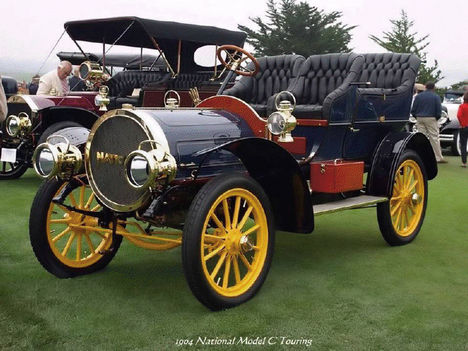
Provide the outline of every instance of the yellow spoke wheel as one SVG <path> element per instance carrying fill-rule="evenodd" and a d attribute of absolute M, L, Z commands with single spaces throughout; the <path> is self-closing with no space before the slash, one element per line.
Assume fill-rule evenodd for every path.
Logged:
<path fill-rule="evenodd" d="M 272 227 L 272 217 L 269 202 L 261 187 L 252 178 L 235 174 L 217 177 L 202 188 L 193 201 L 185 225 L 182 253 L 185 274 L 193 293 L 203 304 L 214 310 L 236 306 L 254 296 L 261 286 L 266 277 L 272 259 L 274 235 Z"/>
<path fill-rule="evenodd" d="M 378 211 L 379 226 L 386 241 L 393 245 L 400 245 L 405 244 L 413 240 L 419 232 L 424 218 L 427 201 L 427 178 L 422 161 L 416 153 L 408 150 L 401 156 L 400 161 L 394 176 L 392 196 L 387 203 L 379 204 Z"/>
<path fill-rule="evenodd" d="M 75 181 L 74 185 L 64 198 L 63 205 L 51 201 L 66 189 L 70 190 L 68 184 L 54 179 L 47 181 L 40 187 L 32 206 L 30 220 L 30 238 L 36 256 L 41 264 L 50 272 L 60 277 L 69 277 L 93 272 L 106 266 L 114 256 L 121 243 L 122 237 L 111 233 L 99 226 L 97 218 L 74 211 L 69 207 L 92 212 L 98 212 L 102 210 L 102 206 L 97 202 L 89 186 Z"/>

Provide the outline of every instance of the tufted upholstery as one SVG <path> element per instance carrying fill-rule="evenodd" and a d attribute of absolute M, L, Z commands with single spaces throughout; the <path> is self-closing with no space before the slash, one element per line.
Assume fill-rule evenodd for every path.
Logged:
<path fill-rule="evenodd" d="M 213 73 L 181 73 L 174 78 L 168 81 L 168 89 L 181 90 L 187 90 L 191 88 L 198 87 L 203 84 L 208 82 L 213 77 Z"/>
<path fill-rule="evenodd" d="M 109 95 L 115 97 L 125 97 L 132 94 L 133 89 L 140 88 L 149 83 L 161 83 L 168 80 L 170 78 L 170 74 L 161 72 L 128 70 L 129 71 L 123 71 L 116 74 L 110 79 L 107 82 L 110 91 Z"/>
<path fill-rule="evenodd" d="M 297 104 L 293 114 L 298 118 L 328 118 L 330 106 L 334 100 L 346 93 L 350 86 L 350 83 L 356 81 L 361 71 L 364 60 L 362 56 L 351 53 L 341 53 L 339 54 L 333 54 L 315 55 L 311 56 L 303 63 L 295 80 L 293 80 L 287 89 L 295 95 Z"/>
<path fill-rule="evenodd" d="M 262 116 L 267 116 L 267 101 L 275 94 L 286 89 L 291 81 L 297 74 L 301 65 L 305 60 L 304 56 L 296 55 L 278 55 L 280 56 L 263 57 L 258 59 L 260 69 L 256 76 L 252 77 L 241 77 L 232 88 L 225 90 L 223 94 L 237 97 L 248 103 Z M 252 63 L 249 68 L 254 68 Z"/>
<path fill-rule="evenodd" d="M 361 82 L 371 82 L 370 88 L 365 88 L 359 89 L 361 93 L 371 93 L 382 94 L 382 89 L 389 90 L 385 93 L 397 93 L 408 89 L 412 89 L 420 62 L 418 57 L 410 54 L 388 53 L 381 53 L 377 54 L 367 54 L 363 55 L 365 60 L 359 80 Z"/>

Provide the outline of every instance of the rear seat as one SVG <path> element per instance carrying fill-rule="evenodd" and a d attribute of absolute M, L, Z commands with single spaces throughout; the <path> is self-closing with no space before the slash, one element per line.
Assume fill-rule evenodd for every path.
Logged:
<path fill-rule="evenodd" d="M 106 82 L 109 88 L 109 96 L 118 98 L 121 97 L 126 97 L 132 94 L 133 90 L 136 88 L 141 88 L 149 83 L 154 84 L 162 84 L 170 79 L 170 74 L 165 72 L 142 71 L 134 70 L 130 70 L 126 71 L 123 71 L 116 74 L 110 79 Z"/>
<path fill-rule="evenodd" d="M 364 54 L 365 61 L 359 79 L 360 82 L 371 82 L 369 87 L 363 87 L 358 89 L 360 100 L 358 117 L 363 120 L 380 116 L 385 116 L 386 119 L 406 119 L 410 112 L 413 90 L 414 85 L 420 63 L 420 59 L 416 55 L 400 53 L 379 53 L 377 54 Z M 369 113 L 369 108 L 373 109 L 372 113 Z"/>

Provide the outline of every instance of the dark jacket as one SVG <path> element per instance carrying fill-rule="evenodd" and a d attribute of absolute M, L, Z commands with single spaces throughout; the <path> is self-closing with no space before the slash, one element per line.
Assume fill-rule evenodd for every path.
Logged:
<path fill-rule="evenodd" d="M 415 117 L 434 117 L 438 120 L 441 116 L 441 101 L 439 96 L 432 91 L 427 90 L 420 93 L 415 97 L 411 111 L 411 114 Z"/>
<path fill-rule="evenodd" d="M 84 82 L 79 78 L 75 76 L 73 76 L 68 79 L 68 80 L 71 92 L 72 91 L 82 91 L 86 90 L 86 86 Z"/>

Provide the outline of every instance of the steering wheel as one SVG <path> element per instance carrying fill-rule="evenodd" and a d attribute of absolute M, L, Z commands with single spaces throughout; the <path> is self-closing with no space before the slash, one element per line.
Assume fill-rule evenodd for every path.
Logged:
<path fill-rule="evenodd" d="M 251 77 L 255 76 L 258 72 L 260 68 L 259 64 L 255 57 L 243 48 L 233 45 L 221 45 L 217 50 L 217 56 L 221 63 L 228 69 L 233 71 L 239 75 Z M 253 62 L 255 67 L 254 70 L 248 69 L 246 62 L 248 58 Z M 221 54 L 225 52 L 228 63 L 223 58 Z M 241 56 L 245 55 L 245 57 Z M 234 53 L 231 52 L 234 51 Z"/>

